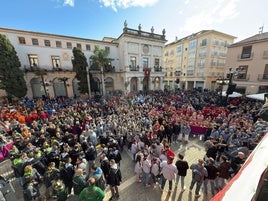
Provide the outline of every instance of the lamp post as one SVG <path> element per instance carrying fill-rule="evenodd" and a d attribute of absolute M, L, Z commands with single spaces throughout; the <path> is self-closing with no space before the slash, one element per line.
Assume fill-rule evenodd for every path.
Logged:
<path fill-rule="evenodd" d="M 240 74 L 245 72 L 245 71 L 243 67 L 239 67 L 235 69 L 229 68 L 229 72 L 228 70 L 227 75 L 229 78 L 229 82 L 228 87 L 226 93 L 226 105 L 228 100 L 229 95 L 233 94 L 233 93 L 236 88 L 236 84 L 233 83 L 233 79 L 234 77 L 239 75 Z"/>
<path fill-rule="evenodd" d="M 228 85 L 229 83 L 229 79 L 225 78 L 221 76 L 219 76 L 216 81 L 217 85 L 218 83 L 220 87 L 220 93 L 219 91 L 220 95 L 220 99 L 219 104 L 220 106 L 224 105 L 223 100 L 223 94 L 222 96 L 223 91 L 223 87 L 224 85 Z"/>
<path fill-rule="evenodd" d="M 89 66 L 87 66 L 86 69 L 87 73 L 87 77 L 88 89 L 89 98 L 91 98 L 91 88 L 90 81 L 89 70 Z"/>

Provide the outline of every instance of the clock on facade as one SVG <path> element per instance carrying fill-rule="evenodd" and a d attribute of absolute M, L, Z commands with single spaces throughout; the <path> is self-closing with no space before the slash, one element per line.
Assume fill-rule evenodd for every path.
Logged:
<path fill-rule="evenodd" d="M 149 46 L 147 45 L 143 45 L 143 53 L 148 54 L 149 50 Z"/>

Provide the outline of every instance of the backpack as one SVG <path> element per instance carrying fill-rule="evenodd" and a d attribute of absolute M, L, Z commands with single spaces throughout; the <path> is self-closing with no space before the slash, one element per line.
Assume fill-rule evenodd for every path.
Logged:
<path fill-rule="evenodd" d="M 203 176 L 201 172 L 199 170 L 195 169 L 193 171 L 193 179 L 198 182 L 201 182 L 203 180 Z"/>

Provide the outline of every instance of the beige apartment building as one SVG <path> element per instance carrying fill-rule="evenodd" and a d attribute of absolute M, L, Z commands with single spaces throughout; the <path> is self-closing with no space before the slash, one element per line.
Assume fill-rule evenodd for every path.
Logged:
<path fill-rule="evenodd" d="M 140 25 L 135 29 L 129 28 L 125 21 L 122 33 L 118 38 L 103 37 L 103 40 L 97 40 L 45 33 L 5 28 L 0 28 L 0 34 L 6 36 L 10 41 L 14 47 L 21 63 L 21 68 L 24 72 L 24 76 L 27 84 L 27 95 L 29 98 L 47 95 L 51 97 L 62 96 L 66 96 L 71 97 L 80 95 L 78 88 L 78 81 L 75 77 L 72 63 L 73 55 L 72 51 L 74 47 L 78 47 L 83 51 L 88 63 L 89 67 L 88 71 L 92 73 L 94 79 L 97 83 L 91 95 L 100 94 L 104 92 L 108 94 L 117 91 L 124 93 L 129 92 L 136 92 L 142 90 L 164 90 L 164 78 L 165 74 L 163 57 L 166 40 L 165 37 L 165 30 L 160 34 L 154 33 L 154 27 L 149 31 L 144 31 Z M 91 62 L 90 58 L 93 53 L 96 46 L 105 49 L 109 52 L 108 56 L 111 61 L 108 69 L 101 69 L 91 66 Z M 46 70 L 42 78 L 37 72 L 41 69 Z M 6 95 L 2 93 L 0 96 Z"/>
<path fill-rule="evenodd" d="M 166 75 L 164 83 L 166 88 L 172 89 L 177 88 L 185 89 L 190 90 L 195 88 L 200 89 L 209 89 L 213 90 L 217 88 L 216 80 L 224 75 L 226 63 L 227 53 L 227 47 L 233 43 L 235 37 L 230 35 L 213 30 L 204 30 L 188 36 L 181 39 L 177 39 L 173 42 L 165 46 L 164 57 L 164 65 L 166 69 Z"/>
<path fill-rule="evenodd" d="M 245 94 L 263 93 L 268 92 L 268 32 L 264 33 L 260 33 L 239 42 L 233 44 L 228 47 L 228 51 L 227 55 L 226 66 L 235 69 L 239 68 L 243 70 L 239 74 L 235 75 L 233 79 L 235 84 L 237 84 L 236 91 Z"/>

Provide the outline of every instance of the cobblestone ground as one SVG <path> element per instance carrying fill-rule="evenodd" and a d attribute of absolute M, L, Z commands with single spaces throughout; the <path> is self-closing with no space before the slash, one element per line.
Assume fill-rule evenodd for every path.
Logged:
<path fill-rule="evenodd" d="M 159 186 L 152 186 L 146 188 L 144 184 L 135 182 L 134 167 L 134 163 L 132 160 L 132 154 L 125 149 L 122 153 L 122 157 L 121 168 L 123 180 L 119 188 L 120 196 L 119 200 L 126 201 L 192 201 L 196 200 L 207 201 L 211 198 L 211 195 L 209 194 L 205 196 L 202 191 L 200 191 L 201 195 L 197 200 L 194 195 L 194 193 L 189 192 L 189 188 L 191 180 L 191 171 L 189 171 L 185 179 L 185 184 L 186 188 L 185 192 L 181 193 L 181 189 L 174 186 L 171 192 L 168 192 L 167 188 L 168 186 L 167 182 L 163 192 L 161 192 Z M 180 143 L 172 143 L 171 147 L 176 153 L 183 153 L 185 156 L 185 160 L 187 160 L 189 164 L 196 163 L 199 158 L 203 158 L 205 154 L 203 146 L 203 141 L 200 141 L 199 138 L 190 138 L 190 142 L 188 144 Z M 19 184 L 17 179 L 11 182 L 16 190 L 15 194 L 17 201 L 23 201 L 22 189 Z M 108 186 L 105 192 L 105 196 L 104 201 L 108 201 L 111 196 Z M 74 201 L 78 200 L 76 196 L 71 195 L 68 199 L 68 201 Z M 44 186 L 41 187 L 41 193 L 45 192 Z M 15 201 L 14 199 L 9 201 Z M 174 161 L 176 161 L 176 157 Z"/>

